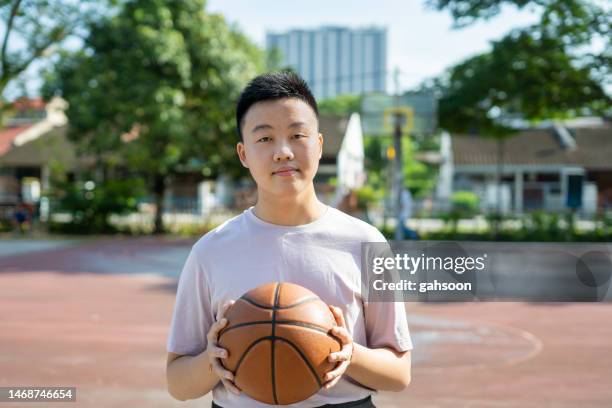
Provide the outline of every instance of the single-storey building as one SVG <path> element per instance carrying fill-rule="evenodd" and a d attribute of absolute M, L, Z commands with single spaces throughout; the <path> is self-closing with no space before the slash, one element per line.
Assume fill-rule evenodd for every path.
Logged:
<path fill-rule="evenodd" d="M 612 209 L 612 126 L 606 121 L 601 120 L 581 126 L 557 124 L 544 128 L 526 129 L 506 138 L 500 146 L 495 139 L 487 137 L 444 133 L 440 144 L 442 160 L 437 196 L 440 202 L 448 202 L 452 192 L 464 190 L 476 193 L 479 197 L 482 212 L 490 212 L 500 208 L 503 213 L 521 213 L 533 210 L 558 211 L 575 208 L 585 214 L 592 214 L 599 210 Z M 497 174 L 501 174 L 501 184 L 498 189 Z"/>

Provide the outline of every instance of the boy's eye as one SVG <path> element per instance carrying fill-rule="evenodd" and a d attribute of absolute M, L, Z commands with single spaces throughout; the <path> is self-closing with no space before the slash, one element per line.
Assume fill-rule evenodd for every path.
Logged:
<path fill-rule="evenodd" d="M 265 142 L 270 140 L 270 137 L 263 137 L 259 139 L 258 142 Z"/>
<path fill-rule="evenodd" d="M 307 136 L 301 134 L 297 134 L 293 137 L 298 138 L 302 138 Z"/>

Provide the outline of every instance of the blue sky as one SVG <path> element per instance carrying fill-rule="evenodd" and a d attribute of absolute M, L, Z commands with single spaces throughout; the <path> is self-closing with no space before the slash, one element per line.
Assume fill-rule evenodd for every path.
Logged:
<path fill-rule="evenodd" d="M 416 86 L 424 79 L 438 75 L 446 68 L 466 58 L 490 49 L 490 41 L 498 39 L 512 29 L 535 23 L 538 19 L 538 14 L 527 10 L 519 11 L 514 7 L 504 7 L 500 15 L 487 22 L 480 22 L 463 29 L 453 29 L 450 14 L 446 11 L 438 12 L 425 6 L 425 0 L 378 0 L 374 1 L 358 0 L 349 1 L 311 0 L 307 2 L 295 2 L 272 0 L 208 0 L 207 11 L 224 14 L 228 22 L 236 23 L 254 42 L 264 47 L 266 31 L 283 31 L 294 28 L 315 28 L 322 25 L 339 25 L 358 27 L 374 25 L 387 27 L 388 53 L 387 69 L 392 72 L 396 67 L 400 69 L 400 88 L 405 90 Z M 394 90 L 392 78 L 387 78 L 390 92 Z"/>

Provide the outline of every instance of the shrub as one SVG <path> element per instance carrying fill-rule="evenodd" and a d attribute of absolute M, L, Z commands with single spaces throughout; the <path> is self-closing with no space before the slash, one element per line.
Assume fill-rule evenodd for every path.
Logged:
<path fill-rule="evenodd" d="M 56 199 L 55 212 L 66 212 L 71 214 L 73 220 L 69 223 L 50 222 L 49 228 L 52 232 L 75 233 L 114 233 L 118 230 L 109 223 L 110 214 L 124 214 L 137 210 L 137 200 L 144 196 L 146 189 L 143 181 L 139 179 L 126 179 L 124 180 L 110 180 L 97 184 L 92 182 L 64 183 L 56 190 Z"/>
<path fill-rule="evenodd" d="M 451 197 L 451 212 L 457 214 L 459 218 L 470 218 L 477 214 L 479 207 L 479 197 L 475 193 L 468 191 L 458 191 L 453 193 Z"/>
<path fill-rule="evenodd" d="M 357 197 L 358 202 L 358 206 L 363 209 L 367 208 L 367 205 L 380 201 L 382 198 L 382 192 L 375 190 L 371 185 L 367 185 L 355 190 Z"/>

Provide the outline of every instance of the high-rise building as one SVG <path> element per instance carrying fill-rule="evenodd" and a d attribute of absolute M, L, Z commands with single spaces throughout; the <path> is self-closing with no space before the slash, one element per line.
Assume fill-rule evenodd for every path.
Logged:
<path fill-rule="evenodd" d="M 268 50 L 279 49 L 282 66 L 289 66 L 296 70 L 308 83 L 317 99 L 324 99 L 343 94 L 361 94 L 371 92 L 386 92 L 387 55 L 386 28 L 372 27 L 357 29 L 332 26 L 326 26 L 318 29 L 307 30 L 296 29 L 283 33 L 267 33 L 266 46 Z"/>

